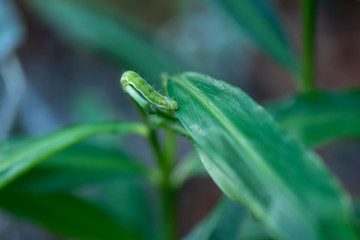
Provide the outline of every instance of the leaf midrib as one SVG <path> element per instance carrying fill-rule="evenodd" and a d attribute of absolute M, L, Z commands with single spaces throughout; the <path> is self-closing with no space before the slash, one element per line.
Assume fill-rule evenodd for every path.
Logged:
<path fill-rule="evenodd" d="M 185 84 L 186 80 L 187 79 L 183 78 L 184 81 L 180 81 L 173 78 L 174 82 L 175 81 L 185 89 L 192 94 L 193 97 L 197 99 L 200 103 L 214 115 L 218 122 L 224 126 L 230 136 L 231 136 L 240 143 L 241 143 L 248 154 L 254 158 L 259 165 L 264 167 L 263 170 L 265 169 L 267 173 L 279 187 L 283 191 L 276 191 L 284 195 L 288 195 L 288 197 L 282 199 L 290 199 L 293 204 L 292 206 L 298 206 L 298 208 L 292 208 L 297 209 L 299 208 L 304 210 L 302 211 L 297 211 L 300 215 L 304 216 L 308 221 L 303 222 L 304 226 L 310 226 L 309 222 L 313 222 L 313 219 L 306 214 L 304 214 L 305 210 L 303 205 L 298 201 L 295 194 L 290 191 L 285 186 L 267 165 L 262 160 L 263 158 L 249 148 L 248 144 L 244 143 L 244 142 L 241 138 L 244 136 L 240 134 L 235 134 L 232 132 L 242 132 L 240 131 L 230 131 L 232 128 L 237 129 L 232 123 L 226 120 L 227 118 L 222 113 L 217 110 L 211 108 L 211 106 L 204 101 L 201 101 L 201 96 L 204 99 L 209 99 L 203 95 L 200 91 L 195 91 L 196 88 L 189 84 Z M 247 160 L 243 162 L 249 163 Z M 307 229 L 311 229 L 311 227 L 307 227 Z M 313 237 L 316 234 L 312 233 Z M 269 219 L 266 216 L 265 219 Z"/>

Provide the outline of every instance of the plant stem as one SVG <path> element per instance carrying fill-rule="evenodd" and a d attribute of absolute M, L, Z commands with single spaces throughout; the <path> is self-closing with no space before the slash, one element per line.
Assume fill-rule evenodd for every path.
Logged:
<path fill-rule="evenodd" d="M 161 170 L 162 174 L 162 180 L 160 188 L 162 196 L 164 208 L 163 207 L 164 215 L 164 221 L 166 228 L 166 239 L 173 240 L 177 240 L 176 225 L 176 193 L 173 187 L 170 182 L 170 175 L 173 165 L 173 161 L 172 154 L 167 154 L 162 152 L 160 148 L 158 140 L 156 134 L 156 130 L 152 129 L 149 136 L 149 140 L 153 148 Z M 176 147 L 171 145 L 176 142 L 167 138 L 168 142 L 169 141 L 167 147 L 173 149 Z M 170 136 L 173 138 L 175 136 Z"/>
<path fill-rule="evenodd" d="M 166 227 L 165 239 L 172 240 L 177 240 L 177 234 L 176 227 L 177 229 L 176 220 L 176 192 L 172 185 L 170 181 L 170 176 L 173 166 L 174 154 L 167 153 L 167 154 L 163 153 L 160 147 L 156 132 L 152 125 L 148 115 L 147 114 L 144 109 L 135 102 L 138 109 L 143 119 L 149 130 L 148 140 L 152 147 L 154 151 L 155 157 L 160 168 L 162 175 L 162 179 L 160 185 L 160 190 L 162 197 L 163 203 L 164 219 L 164 223 Z M 169 146 L 171 149 L 175 149 L 175 141 L 170 139 L 166 139 L 171 141 Z M 173 135 L 169 135 L 173 138 L 176 137 Z M 171 130 L 167 130 L 173 133 Z"/>
<path fill-rule="evenodd" d="M 166 141 L 165 150 L 164 155 L 165 153 L 166 165 L 169 175 L 172 170 L 174 160 L 176 156 L 176 143 L 175 134 L 173 130 L 171 129 L 166 129 Z"/>
<path fill-rule="evenodd" d="M 165 216 L 165 220 L 167 221 L 169 234 L 167 239 L 173 240 L 177 239 L 176 222 L 176 206 L 177 192 L 171 182 L 170 176 L 173 169 L 176 152 L 176 142 L 175 135 L 174 131 L 170 129 L 166 129 L 166 142 L 164 154 L 165 161 L 164 164 L 164 179 L 162 188 L 163 192 L 163 196 Z"/>
<path fill-rule="evenodd" d="M 316 86 L 315 77 L 315 40 L 316 18 L 316 12 L 317 8 L 318 0 L 301 0 L 302 22 L 302 33 L 303 55 L 303 87 L 302 85 L 304 91 L 309 91 L 313 90 Z"/>
<path fill-rule="evenodd" d="M 174 130 L 170 128 L 166 128 L 166 132 L 165 153 L 164 151 L 165 159 L 166 169 L 168 176 L 169 176 L 172 170 L 174 162 L 174 160 L 176 157 L 176 140 Z M 167 111 L 168 116 L 172 117 L 173 115 L 172 111 L 170 110 Z"/>

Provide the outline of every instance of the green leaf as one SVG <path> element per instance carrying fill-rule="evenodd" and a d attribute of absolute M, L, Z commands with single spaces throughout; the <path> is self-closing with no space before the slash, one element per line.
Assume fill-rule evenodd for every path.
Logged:
<path fill-rule="evenodd" d="M 145 35 L 139 31 L 135 30 L 135 26 L 131 26 L 131 20 L 124 18 L 120 19 L 121 13 L 114 11 L 111 7 L 100 1 L 59 0 L 25 0 L 25 3 L 48 24 L 56 32 L 61 36 L 77 46 L 88 48 L 96 51 L 114 60 L 124 66 L 130 68 L 147 76 L 151 79 L 159 79 L 161 72 L 176 73 L 184 67 L 176 64 L 174 60 L 162 51 L 162 49 L 149 41 Z"/>
<path fill-rule="evenodd" d="M 282 127 L 301 142 L 309 146 L 316 146 L 344 138 L 360 138 L 360 90 L 347 90 L 339 92 L 314 92 L 284 99 L 279 100 L 275 102 L 267 104 L 267 109 Z"/>
<path fill-rule="evenodd" d="M 61 130 L 38 139 L 21 143 L 20 144 L 4 143 L 0 146 L 0 188 L 4 186 L 19 176 L 23 174 L 46 158 L 59 151 L 74 144 L 96 135 L 101 134 L 105 134 L 134 133 L 142 135 L 147 135 L 147 128 L 141 124 L 133 123 L 102 123 L 100 124 L 90 124 L 77 126 Z"/>
<path fill-rule="evenodd" d="M 121 226 L 109 215 L 92 205 L 67 193 L 37 194 L 23 192 L 3 191 L 0 192 L 0 205 L 7 210 L 21 216 L 32 220 L 46 227 L 59 234 L 79 239 L 106 240 L 129 239 L 127 240 L 147 239 L 141 236 L 141 232 L 136 231 L 133 229 L 126 229 Z"/>
<path fill-rule="evenodd" d="M 284 28 L 278 16 L 280 15 L 277 10 L 274 2 L 270 0 L 211 0 L 216 2 L 218 6 L 224 10 L 240 25 L 243 30 L 247 32 L 252 39 L 262 48 L 278 62 L 286 67 L 295 75 L 299 75 L 299 69 L 297 61 L 295 57 L 295 52 L 286 36 Z"/>
<path fill-rule="evenodd" d="M 96 183 L 108 182 L 117 179 L 124 179 L 136 177 L 142 177 L 153 181 L 157 174 L 134 160 L 129 158 L 117 150 L 102 148 L 94 145 L 84 144 L 78 144 L 62 151 L 49 158 L 47 161 L 41 163 L 30 171 L 13 182 L 8 187 L 15 191 L 17 190 L 31 192 L 53 192 L 66 191 L 77 188 L 80 186 Z"/>
<path fill-rule="evenodd" d="M 184 240 L 240 240 L 242 231 L 242 225 L 247 215 L 246 209 L 242 206 L 224 197 L 208 217 L 195 227 L 195 228 L 189 235 L 184 238 Z"/>
<path fill-rule="evenodd" d="M 349 198 L 335 179 L 324 166 L 321 161 L 312 151 L 305 148 L 282 131 L 267 112 L 239 89 L 227 83 L 196 73 L 185 73 L 170 78 L 168 89 L 169 93 L 179 104 L 180 108 L 176 112 L 181 122 L 191 135 L 202 160 L 208 172 L 224 193 L 232 199 L 243 203 L 266 227 L 273 235 L 280 239 L 310 239 L 357 239 L 353 227 L 352 205 Z"/>

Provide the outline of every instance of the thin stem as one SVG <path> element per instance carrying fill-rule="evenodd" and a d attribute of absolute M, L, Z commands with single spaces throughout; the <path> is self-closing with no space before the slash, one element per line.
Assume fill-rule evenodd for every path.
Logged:
<path fill-rule="evenodd" d="M 303 49 L 303 91 L 309 91 L 313 90 L 316 86 L 315 77 L 315 40 L 316 18 L 316 13 L 318 1 L 316 0 L 301 0 L 302 20 L 302 35 L 303 41 L 302 39 Z"/>
<path fill-rule="evenodd" d="M 174 131 L 171 129 L 167 129 L 165 138 L 166 140 L 165 150 L 165 154 L 166 162 L 169 174 L 172 170 L 173 160 L 175 159 L 176 155 L 176 140 Z"/>
<path fill-rule="evenodd" d="M 192 141 L 192 138 L 188 132 L 181 124 L 179 121 L 180 120 L 173 121 L 165 120 L 156 116 L 156 117 L 151 118 L 151 122 L 152 122 L 154 128 L 163 128 L 168 129 L 175 133 L 185 137 Z"/>
<path fill-rule="evenodd" d="M 155 155 L 158 160 L 159 165 L 163 176 L 160 188 L 161 188 L 161 192 L 164 206 L 164 222 L 166 226 L 166 239 L 173 240 L 177 239 L 176 227 L 176 193 L 170 181 L 170 176 L 173 165 L 173 161 L 172 154 L 166 152 L 163 154 L 160 148 L 158 140 L 156 134 L 156 130 L 152 129 L 149 136 L 149 140 L 155 152 Z M 166 148 L 175 148 L 175 146 L 171 146 L 171 144 L 175 144 L 172 140 L 167 138 L 168 143 Z M 172 135 L 171 138 L 175 138 Z"/>
<path fill-rule="evenodd" d="M 175 190 L 170 182 L 170 176 L 173 165 L 173 159 L 167 158 L 171 156 L 167 154 L 163 154 L 157 136 L 156 131 L 151 122 L 149 117 L 142 106 L 138 105 L 137 101 L 135 101 L 137 107 L 143 119 L 149 130 L 148 140 L 154 151 L 155 157 L 160 168 L 162 175 L 162 179 L 160 183 L 160 191 L 163 199 L 164 223 L 166 227 L 166 239 L 173 240 L 177 240 L 177 234 L 176 227 L 177 229 L 176 220 L 176 195 L 177 195 Z M 175 147 L 174 145 L 169 147 Z"/>
<path fill-rule="evenodd" d="M 167 239 L 173 239 L 173 240 L 177 239 L 176 228 L 177 228 L 176 223 L 176 206 L 177 192 L 172 185 L 170 177 L 173 169 L 176 152 L 176 143 L 175 134 L 172 129 L 166 129 L 166 142 L 164 154 L 165 159 L 164 180 L 163 185 L 163 189 L 164 209 L 166 216 L 165 220 L 168 220 L 169 238 Z"/>
<path fill-rule="evenodd" d="M 176 216 L 177 191 L 173 188 L 171 184 L 170 185 L 169 177 L 167 177 L 167 180 L 163 182 L 162 189 L 161 187 L 164 207 L 163 209 L 164 213 L 164 217 L 166 229 L 166 239 L 172 240 L 176 240 L 177 238 L 177 220 L 176 222 L 177 214 Z"/>

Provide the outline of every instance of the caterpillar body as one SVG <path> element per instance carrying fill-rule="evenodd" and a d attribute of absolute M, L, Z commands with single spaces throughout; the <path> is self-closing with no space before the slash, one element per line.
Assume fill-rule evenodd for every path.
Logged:
<path fill-rule="evenodd" d="M 121 82 L 123 86 L 124 90 L 126 86 L 131 86 L 137 90 L 139 92 L 151 103 L 159 107 L 172 110 L 177 110 L 179 107 L 178 103 L 174 100 L 168 97 L 164 96 L 160 94 L 150 85 L 141 77 L 135 72 L 131 71 L 127 71 L 122 75 L 121 80 Z"/>

